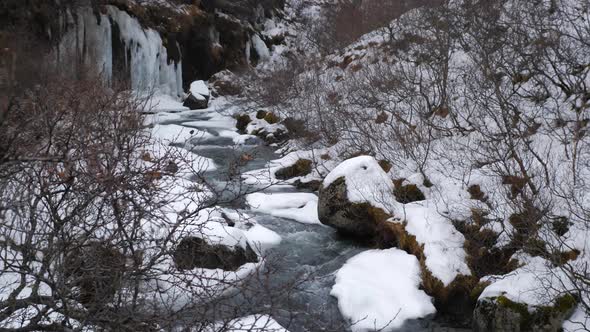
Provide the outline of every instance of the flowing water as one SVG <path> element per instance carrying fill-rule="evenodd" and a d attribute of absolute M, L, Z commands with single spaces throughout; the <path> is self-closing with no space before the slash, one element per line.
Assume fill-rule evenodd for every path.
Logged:
<path fill-rule="evenodd" d="M 248 211 L 242 199 L 231 200 L 226 206 L 243 210 L 256 219 L 258 223 L 274 231 L 282 237 L 282 242 L 268 253 L 267 261 L 265 268 L 269 273 L 264 283 L 253 282 L 251 291 L 241 296 L 255 296 L 256 307 L 269 309 L 271 316 L 292 332 L 339 331 L 346 331 L 348 323 L 340 315 L 336 299 L 329 295 L 334 282 L 334 274 L 348 259 L 364 250 L 370 249 L 348 239 L 340 237 L 333 229 L 320 225 L 303 224 L 290 220 Z M 236 130 L 220 122 L 219 117 L 210 110 L 183 112 L 178 119 L 161 122 L 163 124 L 176 124 L 205 131 L 212 135 L 200 140 L 191 150 L 198 155 L 213 159 L 218 168 L 205 174 L 207 180 L 219 188 L 227 188 L 229 181 L 227 175 L 230 166 L 245 153 L 254 157 L 245 165 L 243 171 L 265 168 L 266 162 L 278 158 L 273 148 L 262 144 L 247 145 L 235 147 L 232 139 L 222 133 Z M 398 331 L 460 331 L 445 327 L 431 317 L 419 320 L 409 321 Z M 280 192 L 295 192 L 295 187 L 281 186 L 277 188 L 266 188 L 265 191 Z M 278 293 L 285 291 L 279 299 L 272 296 L 270 291 Z M 234 184 L 232 188 L 239 187 Z"/>

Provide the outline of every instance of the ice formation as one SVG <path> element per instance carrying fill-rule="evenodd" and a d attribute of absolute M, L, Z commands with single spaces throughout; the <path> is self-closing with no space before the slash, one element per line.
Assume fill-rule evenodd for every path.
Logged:
<path fill-rule="evenodd" d="M 183 92 L 182 83 L 182 67 L 181 62 L 169 61 L 167 51 L 158 32 L 149 28 L 144 29 L 137 19 L 113 6 L 107 6 L 106 14 L 94 14 L 90 8 L 81 8 L 75 19 L 71 14 L 67 16 L 68 25 L 76 27 L 66 33 L 54 54 L 54 59 L 58 67 L 65 67 L 75 61 L 96 70 L 108 83 L 112 83 L 114 62 L 113 45 L 118 42 L 124 45 L 125 59 L 124 67 L 129 71 L 130 86 L 133 90 L 140 91 L 158 92 L 175 96 L 181 96 Z M 114 31 L 116 25 L 120 41 L 113 41 L 117 36 Z M 74 70 L 70 67 L 64 70 Z"/>

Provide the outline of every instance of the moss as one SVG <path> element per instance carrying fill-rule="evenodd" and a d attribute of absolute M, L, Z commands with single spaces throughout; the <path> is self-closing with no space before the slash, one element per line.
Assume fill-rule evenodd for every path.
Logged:
<path fill-rule="evenodd" d="M 296 163 L 291 166 L 283 168 L 275 172 L 276 179 L 284 180 L 289 179 L 295 177 L 304 176 L 312 172 L 312 168 L 313 162 L 308 159 L 299 159 Z"/>
<path fill-rule="evenodd" d="M 412 202 L 425 200 L 425 196 L 415 184 L 408 184 L 410 185 L 399 186 L 394 189 L 394 195 L 397 201 L 404 204 L 410 203 Z"/>
<path fill-rule="evenodd" d="M 392 165 L 389 161 L 385 160 L 379 160 L 378 163 L 381 168 L 387 173 L 391 170 L 392 166 Z"/>
<path fill-rule="evenodd" d="M 271 112 L 269 112 L 264 116 L 264 120 L 270 124 L 274 124 L 279 122 L 280 120 L 278 116 Z"/>
<path fill-rule="evenodd" d="M 251 120 L 250 116 L 246 114 L 241 114 L 243 115 L 239 115 L 236 119 L 237 120 L 236 127 L 239 131 L 243 133 L 245 132 L 248 125 L 252 120 Z"/>
<path fill-rule="evenodd" d="M 258 112 L 257 110 L 256 117 L 258 119 L 264 119 L 267 115 L 268 113 L 267 112 L 263 110 L 259 110 Z"/>

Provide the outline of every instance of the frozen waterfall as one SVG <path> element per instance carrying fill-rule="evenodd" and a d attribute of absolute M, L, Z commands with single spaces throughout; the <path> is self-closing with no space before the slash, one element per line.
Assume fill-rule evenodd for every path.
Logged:
<path fill-rule="evenodd" d="M 54 59 L 60 69 L 74 73 L 76 69 L 74 64 L 83 64 L 98 71 L 109 84 L 117 75 L 129 81 L 131 89 L 139 91 L 154 91 L 175 96 L 183 95 L 181 62 L 168 61 L 168 53 L 158 32 L 149 28 L 144 29 L 137 19 L 113 6 L 108 6 L 105 14 L 95 15 L 90 8 L 80 9 L 76 20 L 70 13 L 67 18 L 69 26 L 74 26 L 63 37 L 55 53 Z M 123 55 L 117 59 L 114 50 L 114 45 L 122 45 L 123 49 L 118 51 Z"/>

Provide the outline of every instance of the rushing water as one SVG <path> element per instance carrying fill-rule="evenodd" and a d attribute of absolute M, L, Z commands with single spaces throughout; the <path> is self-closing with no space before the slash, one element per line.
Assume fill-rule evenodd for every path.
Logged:
<path fill-rule="evenodd" d="M 292 332 L 339 331 L 350 330 L 346 327 L 347 323 L 340 315 L 336 299 L 329 295 L 334 282 L 334 274 L 349 258 L 367 249 L 349 239 L 342 238 L 333 229 L 320 225 L 301 224 L 295 221 L 247 211 L 262 225 L 274 231 L 282 237 L 282 242 L 268 253 L 265 269 L 270 273 L 263 283 L 251 282 L 248 293 L 240 295 L 259 297 L 253 301 L 257 307 L 270 310 L 272 317 Z M 235 147 L 231 138 L 221 134 L 224 131 L 235 130 L 217 122 L 207 123 L 212 117 L 213 110 L 182 112 L 180 118 L 163 122 L 180 125 L 205 131 L 212 135 L 199 141 L 191 150 L 203 157 L 211 158 L 218 166 L 217 170 L 206 173 L 207 180 L 220 188 L 227 188 L 229 166 L 244 153 L 255 157 L 245 165 L 243 171 L 264 168 L 267 162 L 278 157 L 272 148 L 263 144 L 249 145 Z M 459 331 L 444 326 L 435 320 L 426 318 L 407 322 L 399 331 Z M 233 200 L 228 207 L 247 210 L 243 200 Z M 277 188 L 268 188 L 264 191 L 283 192 L 293 192 L 295 188 L 281 186 Z M 277 298 L 260 294 L 270 294 L 269 289 L 279 293 L 288 289 L 292 290 Z"/>

